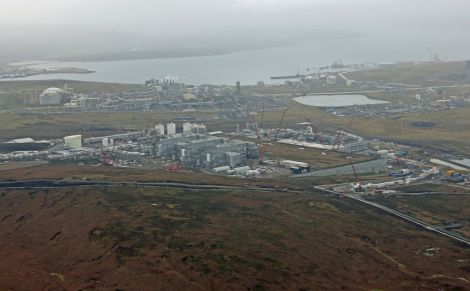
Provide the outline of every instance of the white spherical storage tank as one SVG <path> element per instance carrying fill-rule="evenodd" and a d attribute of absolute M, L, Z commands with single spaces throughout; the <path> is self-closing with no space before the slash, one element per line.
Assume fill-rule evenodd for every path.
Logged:
<path fill-rule="evenodd" d="M 82 146 L 82 136 L 80 135 L 74 135 L 72 136 L 68 136 L 64 137 L 64 144 L 66 148 L 81 148 Z"/>

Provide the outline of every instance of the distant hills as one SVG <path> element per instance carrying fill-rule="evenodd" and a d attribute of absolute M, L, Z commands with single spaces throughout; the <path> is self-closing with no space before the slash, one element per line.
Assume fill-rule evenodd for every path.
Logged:
<path fill-rule="evenodd" d="M 203 35 L 185 34 L 177 34 L 147 31 L 136 33 L 127 33 L 112 31 L 92 31 L 73 28 L 40 27 L 13 27 L 5 28 L 0 36 L 0 42 L 6 45 L 0 47 L 0 63 L 29 60 L 86 61 L 106 61 L 136 59 L 171 58 L 219 55 L 264 48 L 288 45 L 303 41 L 320 40 L 327 38 L 342 38 L 359 37 L 363 34 L 348 31 L 304 29 L 291 30 L 287 28 L 283 30 L 272 30 L 268 29 L 244 31 L 228 31 L 207 33 Z"/>

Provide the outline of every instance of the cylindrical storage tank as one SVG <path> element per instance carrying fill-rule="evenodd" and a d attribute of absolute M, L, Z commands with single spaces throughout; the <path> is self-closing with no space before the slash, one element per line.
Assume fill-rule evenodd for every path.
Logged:
<path fill-rule="evenodd" d="M 164 125 L 162 124 L 157 124 L 156 126 L 155 124 L 155 129 L 157 137 L 158 136 L 163 136 L 165 133 Z"/>
<path fill-rule="evenodd" d="M 176 133 L 176 124 L 172 122 L 171 122 L 167 124 L 167 135 L 175 135 Z"/>
<path fill-rule="evenodd" d="M 312 135 L 313 133 L 313 127 L 311 126 L 307 126 L 307 134 Z"/>
<path fill-rule="evenodd" d="M 206 155 L 206 161 L 209 162 L 211 161 L 211 155 L 212 154 L 208 153 Z"/>
<path fill-rule="evenodd" d="M 261 174 L 259 170 L 250 170 L 246 172 L 247 174 L 247 176 L 260 176 L 260 174 Z"/>
<path fill-rule="evenodd" d="M 382 157 L 384 157 L 388 156 L 389 153 L 388 150 L 380 150 L 376 152 L 378 153 L 376 154 L 378 154 Z"/>
<path fill-rule="evenodd" d="M 188 122 L 184 122 L 186 123 L 183 123 L 183 133 L 189 133 L 191 132 L 192 124 Z"/>
<path fill-rule="evenodd" d="M 250 167 L 248 166 L 244 166 L 242 167 L 234 168 L 235 172 L 238 174 L 243 174 L 247 173 L 250 169 Z"/>
<path fill-rule="evenodd" d="M 216 173 L 228 173 L 226 172 L 230 171 L 230 167 L 228 166 L 220 166 L 222 167 L 217 167 L 212 169 L 213 172 Z"/>

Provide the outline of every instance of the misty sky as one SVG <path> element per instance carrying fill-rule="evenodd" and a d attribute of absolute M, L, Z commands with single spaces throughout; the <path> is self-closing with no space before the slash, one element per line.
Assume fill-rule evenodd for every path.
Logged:
<path fill-rule="evenodd" d="M 263 27 L 277 27 L 283 25 L 296 28 L 303 26 L 313 26 L 323 29 L 355 30 L 364 32 L 368 30 L 399 31 L 405 33 L 435 30 L 439 32 L 451 29 L 463 32 L 470 26 L 470 18 L 467 13 L 470 9 L 470 1 L 459 0 L 284 0 L 115 0 L 9 0 L 1 2 L 0 17 L 0 25 L 31 25 L 64 26 L 76 28 L 108 30 L 129 32 L 162 33 L 174 33 L 183 35 L 188 33 L 219 32 L 224 29 L 231 31 L 254 29 L 259 25 Z"/>
<path fill-rule="evenodd" d="M 131 49 L 132 45 L 155 49 L 168 43 L 188 39 L 188 44 L 213 46 L 222 43 L 221 39 L 230 39 L 224 47 L 231 47 L 234 41 L 245 39 L 245 43 L 262 42 L 294 42 L 312 39 L 312 31 L 334 31 L 354 35 L 380 35 L 402 42 L 422 40 L 424 45 L 431 42 L 436 46 L 436 40 L 447 42 L 449 46 L 470 46 L 468 28 L 470 24 L 470 1 L 464 0 L 164 0 L 3 0 L 0 6 L 0 27 L 4 28 L 0 37 L 7 45 L 0 49 L 0 56 L 14 55 L 29 47 L 36 46 L 38 51 L 64 55 L 67 49 L 74 49 L 74 54 L 79 54 L 87 48 L 97 51 L 110 47 L 119 50 Z M 18 59 L 33 53 L 25 51 Z M 127 42 L 128 47 L 124 47 L 123 39 Z M 48 40 L 52 44 L 47 48 Z M 282 39 L 291 36 L 290 40 Z M 200 39 L 199 44 L 194 39 Z"/>

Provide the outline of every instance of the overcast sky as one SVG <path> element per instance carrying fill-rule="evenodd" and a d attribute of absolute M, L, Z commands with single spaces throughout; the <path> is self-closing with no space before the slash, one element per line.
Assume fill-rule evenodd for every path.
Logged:
<path fill-rule="evenodd" d="M 23 41 L 18 47 L 23 48 L 31 45 L 23 40 L 17 41 L 19 36 L 29 41 L 33 38 L 44 39 L 44 33 L 59 31 L 63 34 L 80 31 L 82 35 L 76 37 L 83 46 L 96 42 L 101 42 L 101 48 L 112 43 L 104 35 L 118 43 L 123 43 L 110 35 L 119 35 L 121 41 L 127 35 L 140 36 L 129 39 L 128 43 L 138 43 L 149 36 L 160 36 L 158 45 L 165 45 L 165 37 L 175 40 L 199 37 L 215 45 L 220 38 L 245 39 L 247 43 L 256 40 L 257 34 L 264 36 L 267 43 L 269 37 L 296 35 L 309 36 L 310 31 L 340 31 L 354 35 L 383 35 L 401 42 L 419 39 L 424 43 L 437 40 L 447 42 L 449 46 L 469 45 L 470 9 L 470 1 L 466 0 L 1 0 L 0 11 L 0 26 L 4 28 L 3 39 L 10 43 Z M 11 47 L 10 52 L 16 52 L 17 47 Z M 69 43 L 70 47 L 78 47 L 73 43 Z M 89 40 L 86 44 L 81 41 L 85 39 Z M 303 40 L 296 36 L 295 41 Z M 28 29 L 32 34 L 28 35 Z"/>
<path fill-rule="evenodd" d="M 163 0 L 2 0 L 0 12 L 0 25 L 10 25 L 38 24 L 56 26 L 64 26 L 133 32 L 144 30 L 162 30 L 173 33 L 184 34 L 189 32 L 218 31 L 225 29 L 232 31 L 249 28 L 255 29 L 258 25 L 272 27 L 287 25 L 291 27 L 307 25 L 316 26 L 321 29 L 373 30 L 396 31 L 404 29 L 403 33 L 408 33 L 409 29 L 417 31 L 435 29 L 439 31 L 450 28 L 463 31 L 470 26 L 470 1 L 464 0 Z"/>

